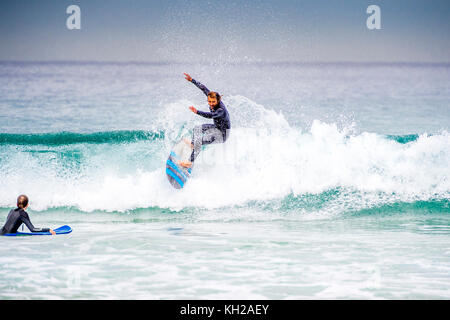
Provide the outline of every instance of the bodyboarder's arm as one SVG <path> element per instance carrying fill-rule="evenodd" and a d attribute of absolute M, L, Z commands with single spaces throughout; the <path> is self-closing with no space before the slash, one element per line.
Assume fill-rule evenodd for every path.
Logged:
<path fill-rule="evenodd" d="M 34 227 L 29 218 L 28 214 L 25 212 L 23 215 L 22 213 L 20 217 L 22 221 L 25 224 L 31 232 L 48 232 L 52 229 L 46 228 L 38 228 Z"/>

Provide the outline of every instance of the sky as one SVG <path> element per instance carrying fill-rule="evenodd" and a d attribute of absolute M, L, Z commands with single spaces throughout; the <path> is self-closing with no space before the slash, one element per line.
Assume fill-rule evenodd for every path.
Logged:
<path fill-rule="evenodd" d="M 446 0 L 326 0 L 221 0 L 45 0 L 2 0 L 0 4 L 0 36 L 1 40 L 0 61 L 39 61 L 190 62 L 416 62 L 450 63 L 450 1 Z M 71 5 L 78 5 L 81 13 L 81 30 L 69 30 L 65 23 L 70 16 L 65 10 Z M 369 30 L 365 21 L 371 15 L 366 12 L 369 5 L 377 5 L 380 9 L 381 29 Z"/>

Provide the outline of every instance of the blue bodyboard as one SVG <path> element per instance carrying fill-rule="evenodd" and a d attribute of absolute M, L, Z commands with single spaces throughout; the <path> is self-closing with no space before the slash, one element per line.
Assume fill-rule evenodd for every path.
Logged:
<path fill-rule="evenodd" d="M 35 233 L 29 232 L 18 232 L 14 233 L 10 233 L 3 235 L 6 236 L 25 236 L 44 235 L 51 235 L 51 233 L 49 232 L 33 232 Z M 65 225 L 53 230 L 54 232 L 55 230 L 56 235 L 61 234 L 67 234 L 72 232 L 72 228 L 70 226 L 66 225 Z"/>
<path fill-rule="evenodd" d="M 168 179 L 170 183 L 174 188 L 179 189 L 183 188 L 190 176 L 193 168 L 185 168 L 178 163 L 181 161 L 189 161 L 191 156 L 192 150 L 189 144 L 185 141 L 181 140 L 173 147 L 166 162 L 166 174 Z"/>

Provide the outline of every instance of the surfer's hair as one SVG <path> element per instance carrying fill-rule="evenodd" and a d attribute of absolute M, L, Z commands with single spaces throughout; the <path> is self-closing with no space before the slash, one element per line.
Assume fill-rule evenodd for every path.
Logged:
<path fill-rule="evenodd" d="M 217 100 L 218 104 L 220 103 L 221 99 L 221 97 L 219 93 L 212 91 L 210 92 L 209 92 L 207 96 L 211 98 L 215 98 Z"/>
<path fill-rule="evenodd" d="M 22 209 L 26 207 L 28 204 L 29 199 L 28 198 L 26 195 L 20 195 L 17 199 L 17 206 L 18 208 L 22 208 Z"/>

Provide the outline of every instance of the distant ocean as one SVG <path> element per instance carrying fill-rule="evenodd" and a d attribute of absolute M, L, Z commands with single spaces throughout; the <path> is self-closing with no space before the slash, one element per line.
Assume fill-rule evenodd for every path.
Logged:
<path fill-rule="evenodd" d="M 30 196 L 29 213 L 34 226 L 55 228 L 68 223 L 74 230 L 71 234 L 52 237 L 2 238 L 0 249 L 0 299 L 409 299 L 450 299 L 450 64 L 384 63 L 307 63 L 227 64 L 32 62 L 0 62 L 0 221 L 2 225 L 20 193 Z M 196 163 L 191 178 L 183 190 L 174 190 L 165 177 L 165 161 L 171 148 L 181 137 L 190 136 L 194 125 L 212 122 L 188 111 L 190 104 L 205 112 L 208 107 L 203 93 L 184 79 L 183 71 L 222 95 L 230 114 L 232 127 L 228 142 L 204 147 Z"/>

